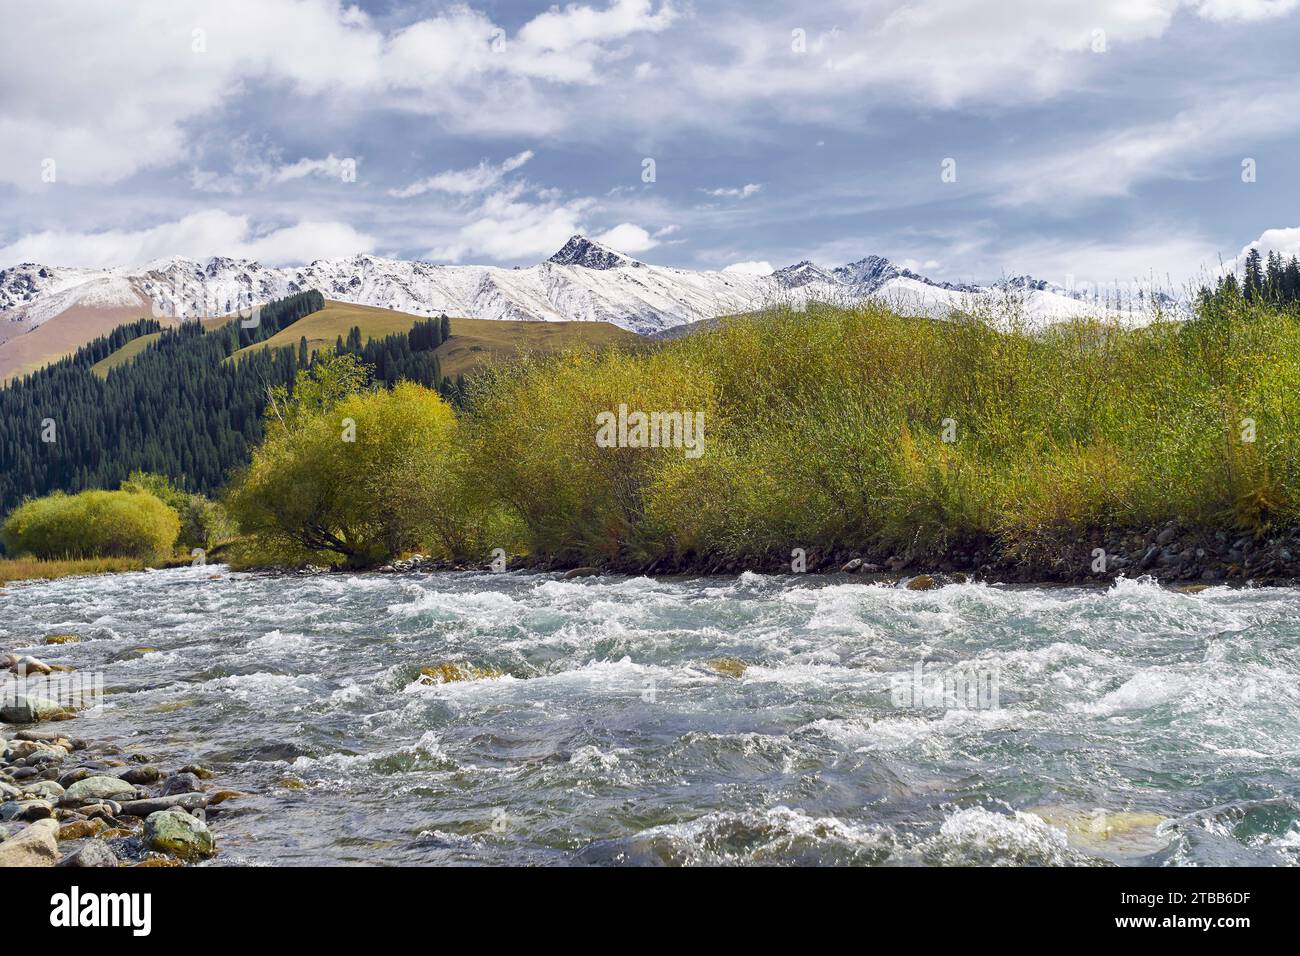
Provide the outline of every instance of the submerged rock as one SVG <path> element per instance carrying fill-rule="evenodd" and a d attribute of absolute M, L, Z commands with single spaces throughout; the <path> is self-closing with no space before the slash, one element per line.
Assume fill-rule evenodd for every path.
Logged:
<path fill-rule="evenodd" d="M 735 678 L 743 676 L 748 666 L 745 662 L 735 658 L 715 658 L 705 662 L 710 669 L 722 675 Z"/>
<path fill-rule="evenodd" d="M 52 634 L 45 637 L 44 642 L 47 645 L 61 645 L 75 643 L 80 643 L 80 638 L 78 635 L 69 633 L 61 633 L 59 634 Z"/>
<path fill-rule="evenodd" d="M 495 678 L 503 676 L 502 672 L 494 669 L 448 662 L 420 668 L 417 680 L 420 684 L 430 685 L 453 682 Z"/>
<path fill-rule="evenodd" d="M 932 576 L 925 574 L 919 574 L 907 580 L 905 586 L 909 590 L 928 590 L 936 588 L 938 586 L 935 580 Z"/>
<path fill-rule="evenodd" d="M 105 822 L 101 819 L 74 820 L 64 824 L 59 829 L 57 838 L 60 842 L 81 839 L 97 835 L 107 829 Z"/>
<path fill-rule="evenodd" d="M 210 857 L 216 854 L 215 840 L 204 822 L 179 809 L 168 809 L 151 813 L 145 821 L 144 842 L 152 849 L 171 854 L 180 859 L 190 860 Z"/>
<path fill-rule="evenodd" d="M 599 569 L 589 566 L 583 566 L 570 569 L 562 575 L 562 580 L 567 580 L 584 577 L 599 576 Z"/>
<path fill-rule="evenodd" d="M 1064 831 L 1069 842 L 1082 851 L 1107 858 L 1121 858 L 1128 859 L 1147 856 L 1165 849 L 1172 837 L 1158 829 L 1168 818 L 1151 812 L 1115 811 L 1098 808 L 1089 810 L 1076 807 L 1048 806 L 1029 811 L 1050 825 Z"/>

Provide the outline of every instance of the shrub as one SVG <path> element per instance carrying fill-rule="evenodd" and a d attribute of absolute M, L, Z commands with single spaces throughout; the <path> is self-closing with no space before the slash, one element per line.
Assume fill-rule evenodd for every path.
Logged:
<path fill-rule="evenodd" d="M 28 553 L 42 559 L 70 559 L 104 557 L 134 557 L 149 561 L 163 560 L 172 553 L 181 526 L 176 514 L 155 496 L 141 492 L 119 491 L 88 491 L 75 495 L 59 493 L 26 502 L 10 513 L 0 533 L 9 554 Z"/>
<path fill-rule="evenodd" d="M 391 391 L 356 392 L 292 411 L 292 427 L 272 428 L 248 467 L 236 477 L 226 499 L 229 511 L 244 532 L 254 538 L 244 560 L 279 561 L 307 560 L 358 567 L 370 566 L 409 550 L 454 540 L 461 522 L 445 520 L 453 467 L 452 440 L 457 425 L 451 408 L 433 390 L 402 382 Z"/>
<path fill-rule="evenodd" d="M 237 530 L 222 505 L 200 494 L 192 493 L 176 488 L 167 476 L 135 470 L 121 486 L 120 490 L 146 492 L 154 495 L 174 510 L 180 522 L 180 532 L 177 544 L 187 552 L 195 548 L 208 549 L 231 538 Z"/>

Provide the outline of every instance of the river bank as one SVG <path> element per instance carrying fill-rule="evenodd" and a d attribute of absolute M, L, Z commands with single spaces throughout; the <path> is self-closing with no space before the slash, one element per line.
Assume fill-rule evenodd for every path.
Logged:
<path fill-rule="evenodd" d="M 1146 575 L 1166 585 L 1220 584 L 1292 586 L 1300 582 L 1300 532 L 1292 529 L 1251 535 L 1236 531 L 1195 528 L 1171 522 L 1161 527 L 1097 535 L 1095 540 L 1073 542 L 1050 554 L 1008 555 L 997 542 L 986 538 L 957 543 L 939 558 L 901 555 L 891 550 L 792 548 L 790 554 L 759 556 L 743 560 L 691 555 L 647 561 L 612 560 L 600 565 L 547 557 L 517 556 L 473 564 L 416 555 L 371 569 L 379 573 L 508 570 L 566 573 L 575 577 L 598 573 L 641 575 L 727 575 L 749 571 L 766 574 L 855 574 L 874 581 L 904 582 L 927 577 L 935 583 L 962 583 L 968 580 L 1010 584 L 1101 584 Z M 280 569 L 264 569 L 284 573 L 302 569 Z"/>
<path fill-rule="evenodd" d="M 135 747 L 128 751 L 115 744 L 81 736 L 94 728 L 78 712 L 103 707 L 90 684 L 80 682 L 72 667 L 26 655 L 0 654 L 0 867 L 59 866 L 71 867 L 180 866 L 216 856 L 217 842 L 207 823 L 208 812 L 239 792 L 209 787 L 212 771 L 194 762 L 166 770 L 166 763 Z M 75 634 L 55 634 L 44 639 L 47 646 L 60 647 L 80 642 Z M 55 701 L 36 693 L 57 693 L 66 683 L 69 694 Z"/>

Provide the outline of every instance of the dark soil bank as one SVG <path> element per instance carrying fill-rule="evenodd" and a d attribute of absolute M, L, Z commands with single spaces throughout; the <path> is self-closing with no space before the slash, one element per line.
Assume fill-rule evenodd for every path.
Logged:
<path fill-rule="evenodd" d="M 801 568 L 793 545 L 790 553 L 738 559 L 693 555 L 642 562 L 614 560 L 596 565 L 558 558 L 525 556 L 510 558 L 507 568 L 565 572 L 574 578 L 592 573 L 667 575 L 736 574 L 747 570 L 764 573 L 829 573 L 842 572 L 894 578 L 937 575 L 942 580 L 980 579 L 988 582 L 1081 584 L 1102 582 L 1122 577 L 1150 576 L 1166 584 L 1246 584 L 1293 585 L 1300 581 L 1300 529 L 1276 530 L 1256 535 L 1185 527 L 1173 521 L 1166 526 L 1136 531 L 1117 531 L 1028 555 L 1009 555 L 992 539 L 956 542 L 940 557 L 910 555 L 867 548 L 803 549 Z M 491 563 L 465 564 L 416 556 L 375 569 L 381 573 L 492 569 Z"/>

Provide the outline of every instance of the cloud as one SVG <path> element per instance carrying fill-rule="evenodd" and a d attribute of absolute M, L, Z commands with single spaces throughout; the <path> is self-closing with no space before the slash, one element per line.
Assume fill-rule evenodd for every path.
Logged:
<path fill-rule="evenodd" d="M 594 237 L 596 241 L 618 251 L 631 254 L 642 252 L 657 246 L 659 242 L 643 227 L 630 223 L 624 222 L 603 233 Z"/>
<path fill-rule="evenodd" d="M 142 265 L 150 261 L 180 256 L 203 260 L 214 255 L 256 259 L 268 265 L 300 264 L 319 258 L 334 258 L 373 250 L 376 240 L 344 223 L 328 221 L 304 221 L 288 226 L 258 231 L 247 216 L 233 215 L 221 210 L 205 210 L 175 221 L 139 230 L 116 229 L 93 232 L 50 230 L 27 235 L 0 249 L 0 266 L 30 261 L 48 264 L 103 268 Z"/>
<path fill-rule="evenodd" d="M 0 110 L 0 179 L 26 190 L 41 189 L 40 163 L 45 157 L 57 161 L 58 183 L 115 183 L 141 169 L 170 166 L 186 157 L 190 147 L 185 123 L 215 110 L 224 102 L 247 92 L 248 83 L 270 78 L 303 95 L 364 88 L 374 84 L 382 40 L 364 18 L 342 12 L 337 0 L 229 0 L 220 4 L 198 0 L 171 0 L 164 6 L 71 0 L 54 5 L 37 0 L 10 0 L 0 14 L 0 35 L 22 41 L 6 43 L 0 61 L 0 87 L 6 91 Z M 325 64 L 346 64 L 346 69 L 325 68 Z M 52 70 L 52 63 L 75 65 Z"/>
<path fill-rule="evenodd" d="M 740 261 L 727 266 L 721 271 L 725 272 L 759 276 L 768 275 L 775 271 L 770 262 L 759 259 L 759 261 Z"/>
<path fill-rule="evenodd" d="M 1255 21 L 1280 17 L 1288 14 L 1300 4 L 1300 0 L 1202 0 L 1198 7 L 1198 12 L 1201 17 L 1211 20 L 1232 20 Z"/>
<path fill-rule="evenodd" d="M 661 32 L 677 18 L 673 8 L 646 0 L 617 0 L 601 11 L 578 3 L 552 9 L 524 23 L 514 38 L 484 14 L 462 5 L 385 34 L 360 9 L 329 0 L 171 0 L 165 5 L 113 4 L 92 0 L 9 0 L 0 11 L 0 35 L 23 38 L 21 43 L 8 43 L 0 60 L 0 88 L 6 91 L 0 110 L 0 179 L 26 190 L 42 189 L 41 161 L 54 158 L 62 181 L 72 183 L 117 182 L 142 169 L 169 166 L 186 158 L 191 148 L 186 125 L 248 94 L 251 85 L 269 83 L 303 97 L 331 95 L 333 108 L 344 109 L 350 97 L 370 109 L 378 105 L 462 117 L 469 124 L 498 121 L 525 126 L 543 117 L 530 83 L 595 84 L 602 65 L 619 57 L 613 45 L 635 34 Z M 75 63 L 75 69 L 49 69 L 50 63 Z M 496 111 L 499 121 L 481 116 Z"/>
<path fill-rule="evenodd" d="M 327 157 L 320 159 L 303 158 L 294 163 L 282 166 L 269 173 L 268 179 L 274 183 L 283 183 L 311 176 L 317 176 L 342 181 L 350 181 L 355 178 L 357 170 L 357 161 L 353 158 L 339 158 L 330 153 Z"/>
<path fill-rule="evenodd" d="M 535 156 L 532 150 L 525 150 L 494 166 L 484 159 L 477 166 L 466 169 L 446 171 L 418 181 L 399 189 L 390 190 L 389 195 L 399 198 L 411 198 L 432 190 L 461 195 L 467 195 L 484 191 L 499 183 L 506 174 L 523 166 Z"/>
<path fill-rule="evenodd" d="M 1277 252 L 1285 259 L 1295 256 L 1300 256 L 1300 226 L 1292 227 L 1271 228 L 1264 231 L 1258 238 L 1242 247 L 1233 265 L 1238 265 L 1243 262 L 1247 253 L 1254 247 L 1266 258 L 1270 252 Z"/>
<path fill-rule="evenodd" d="M 572 235 L 583 232 L 582 216 L 595 202 L 590 199 L 533 202 L 522 199 L 516 190 L 489 194 L 470 214 L 469 221 L 459 229 L 452 240 L 429 251 L 424 257 L 437 261 L 460 262 L 471 256 L 481 256 L 505 262 L 548 256 L 560 248 Z"/>
<path fill-rule="evenodd" d="M 716 197 L 727 197 L 746 198 L 759 192 L 762 188 L 761 184 L 748 183 L 741 187 L 728 188 L 726 187 L 711 189 L 705 189 L 701 190 L 708 195 Z"/>
<path fill-rule="evenodd" d="M 1189 282 L 1197 284 L 1210 275 L 1217 275 L 1219 250 L 1215 243 L 1182 224 L 1159 222 L 1115 240 L 1055 235 L 1028 238 L 1005 246 L 995 253 L 985 252 L 979 255 L 986 264 L 986 277 L 1028 274 L 1063 286 L 1131 289 L 1153 286 L 1164 291 L 1183 292 Z"/>
<path fill-rule="evenodd" d="M 1177 114 L 1170 120 L 1136 125 L 1103 134 L 1085 142 L 1065 142 L 1046 154 L 1015 160 L 996 169 L 991 177 L 999 203 L 1010 205 L 1043 204 L 1058 206 L 1095 198 L 1128 196 L 1137 183 L 1159 178 L 1191 179 L 1202 172 L 1208 157 L 1224 157 L 1223 174 L 1238 176 L 1243 151 L 1300 126 L 1300 91 L 1280 87 L 1272 90 L 1252 90 L 1249 95 L 1218 96 Z"/>
<path fill-rule="evenodd" d="M 489 193 L 471 207 L 460 211 L 463 222 L 449 241 L 428 251 L 423 258 L 454 263 L 484 259 L 502 262 L 535 261 L 552 255 L 574 234 L 591 234 L 586 219 L 598 210 L 598 201 L 590 197 L 561 199 L 547 191 L 547 198 L 517 186 Z M 624 253 L 635 254 L 659 245 L 659 239 L 643 227 L 631 222 L 623 222 L 593 236 L 596 240 Z"/>

